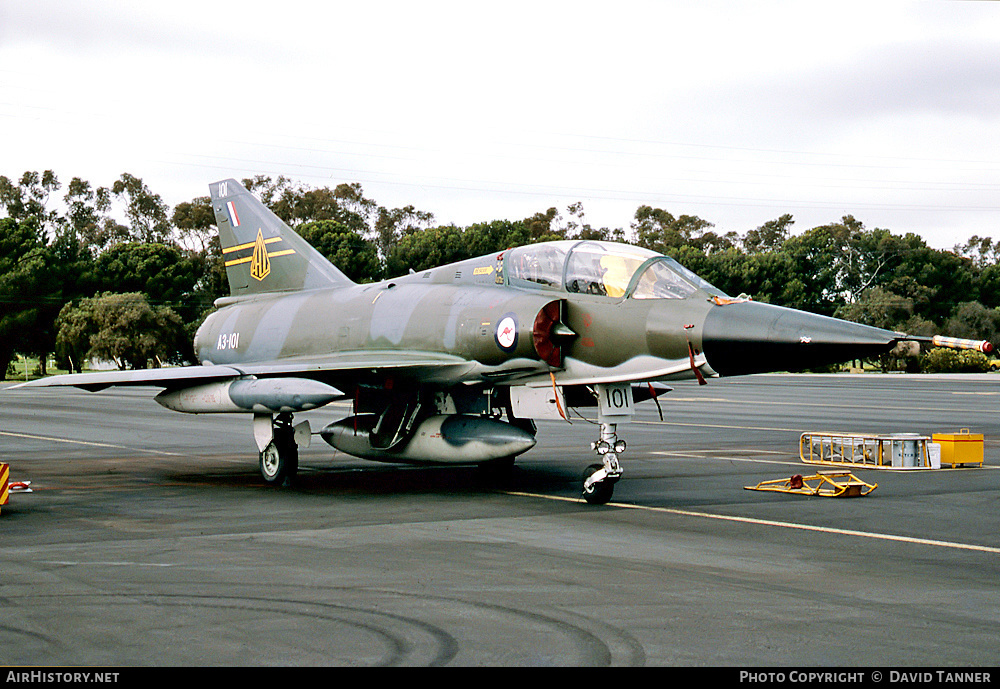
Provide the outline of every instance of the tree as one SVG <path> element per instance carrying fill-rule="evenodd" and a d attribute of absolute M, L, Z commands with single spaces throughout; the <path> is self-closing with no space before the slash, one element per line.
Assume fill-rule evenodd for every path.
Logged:
<path fill-rule="evenodd" d="M 529 231 L 524 221 L 496 220 L 486 223 L 476 223 L 465 228 L 462 232 L 462 237 L 470 256 L 477 256 L 489 254 L 495 252 L 499 253 L 509 248 L 529 243 L 531 239 Z"/>
<path fill-rule="evenodd" d="M 791 237 L 783 244 L 783 251 L 787 252 L 793 263 L 793 274 L 790 278 L 797 281 L 796 286 L 801 287 L 801 291 L 789 306 L 831 316 L 835 309 L 848 301 L 844 294 L 849 290 L 848 281 L 849 266 L 853 264 L 850 240 L 852 233 L 862 229 L 852 216 L 845 216 L 842 222 L 813 228 L 800 235 Z"/>
<path fill-rule="evenodd" d="M 668 255 L 676 255 L 678 249 L 687 246 L 695 248 L 703 253 L 733 246 L 734 232 L 722 238 L 714 233 L 705 233 L 713 224 L 696 216 L 684 215 L 676 217 L 665 210 L 644 205 L 637 208 L 631 228 L 639 246 Z"/>
<path fill-rule="evenodd" d="M 620 242 L 625 240 L 623 229 L 619 228 L 612 230 L 606 227 L 600 228 L 594 228 L 586 221 L 582 203 L 576 202 L 567 207 L 570 218 L 567 222 L 564 232 L 564 236 L 572 239 L 606 241 L 616 241 Z"/>
<path fill-rule="evenodd" d="M 179 233 L 181 244 L 189 248 L 204 253 L 208 251 L 216 236 L 217 232 L 214 213 L 211 203 L 211 199 L 205 196 L 196 198 L 189 202 L 181 202 L 174 209 L 171 219 L 172 223 Z"/>
<path fill-rule="evenodd" d="M 461 229 L 453 225 L 449 225 L 406 234 L 391 247 L 386 258 L 386 275 L 393 276 L 405 274 L 411 269 L 418 272 L 442 265 L 446 263 L 472 258 L 464 241 Z"/>
<path fill-rule="evenodd" d="M 559 227 L 562 219 L 557 209 L 553 207 L 548 209 L 544 213 L 539 212 L 524 220 L 523 223 L 528 233 L 528 243 L 561 239 L 565 239 L 565 231 Z"/>
<path fill-rule="evenodd" d="M 64 232 L 73 237 L 83 245 L 92 254 L 108 243 L 104 232 L 108 222 L 107 213 L 110 207 L 110 191 L 105 188 L 92 189 L 90 183 L 75 176 L 69 184 L 64 199 L 67 209 L 67 213 L 64 225 Z"/>
<path fill-rule="evenodd" d="M 298 228 L 298 233 L 351 279 L 357 282 L 372 281 L 381 277 L 381 268 L 376 245 L 362 236 L 358 231 L 336 220 L 328 219 L 308 222 Z"/>
<path fill-rule="evenodd" d="M 876 287 L 867 290 L 855 301 L 839 307 L 834 315 L 839 318 L 889 330 L 927 336 L 934 334 L 936 329 L 934 324 L 915 315 L 913 300 L 893 293 L 880 287 Z M 917 369 L 915 357 L 919 354 L 919 347 L 914 343 L 905 343 L 915 345 L 915 348 L 905 347 L 898 347 L 877 357 L 878 364 L 883 372 L 897 369 L 904 364 L 910 371 Z"/>
<path fill-rule="evenodd" d="M 1000 260 L 1000 239 L 994 243 L 992 239 L 988 237 L 980 237 L 977 235 L 972 235 L 964 245 L 957 245 L 952 249 L 953 253 L 970 259 L 978 268 L 986 268 L 987 266 L 996 265 Z"/>
<path fill-rule="evenodd" d="M 790 235 L 790 226 L 795 223 L 791 214 L 784 214 L 777 219 L 768 221 L 754 230 L 748 231 L 742 242 L 745 250 L 751 254 L 757 253 L 772 252 L 779 250 Z"/>
<path fill-rule="evenodd" d="M 125 203 L 125 215 L 131 225 L 126 229 L 130 240 L 148 243 L 156 242 L 163 243 L 169 241 L 171 229 L 168 217 L 168 208 L 159 195 L 152 193 L 139 177 L 124 172 L 111 188 L 111 193 Z"/>
<path fill-rule="evenodd" d="M 901 261 L 892 271 L 886 287 L 899 294 L 914 297 L 915 313 L 941 325 L 961 303 L 978 299 L 977 273 L 972 260 L 947 251 L 936 250 L 926 246 L 921 239 L 919 245 L 912 248 L 904 254 Z"/>
<path fill-rule="evenodd" d="M 172 244 L 130 242 L 113 245 L 96 258 L 94 269 L 95 291 L 140 292 L 153 302 L 176 304 L 183 302 L 186 296 L 191 293 L 205 272 L 205 263 L 196 253 L 187 252 Z"/>
<path fill-rule="evenodd" d="M 5 209 L 9 217 L 19 222 L 32 222 L 41 234 L 43 239 L 54 230 L 58 220 L 58 212 L 47 210 L 49 196 L 61 186 L 53 170 L 47 170 L 42 173 L 31 171 L 24 172 L 16 185 L 5 176 L 0 176 L 0 203 Z"/>
<path fill-rule="evenodd" d="M 960 303 L 952 315 L 945 321 L 944 330 L 949 336 L 977 340 L 984 340 L 994 343 L 1000 342 L 1000 309 L 986 307 L 980 303 L 975 301 Z"/>
<path fill-rule="evenodd" d="M 374 228 L 375 238 L 381 255 L 386 258 L 401 239 L 422 229 L 427 229 L 434 218 L 433 213 L 417 211 L 414 206 L 410 205 L 401 208 L 389 209 L 379 206 Z"/>
<path fill-rule="evenodd" d="M 42 239 L 36 222 L 28 218 L 18 221 L 12 218 L 2 218 L 0 222 L 0 369 L 5 375 L 16 351 L 35 351 L 42 331 L 40 320 L 44 307 L 51 302 L 53 284 L 49 279 L 50 255 Z"/>
<path fill-rule="evenodd" d="M 979 275 L 978 282 L 978 287 L 979 301 L 986 306 L 992 308 L 1000 308 L 1000 263 L 998 263 L 984 268 Z"/>
<path fill-rule="evenodd" d="M 59 314 L 58 321 L 57 349 L 62 356 L 75 357 L 77 369 L 81 367 L 81 360 L 91 358 L 113 361 L 121 369 L 142 369 L 168 362 L 182 361 L 184 326 L 179 316 L 167 306 L 151 306 L 143 294 L 137 293 L 105 293 L 95 297 L 82 299 L 78 305 L 67 304 Z"/>
<path fill-rule="evenodd" d="M 373 200 L 365 198 L 362 186 L 358 183 L 343 183 L 336 186 L 333 194 L 343 208 L 354 213 L 363 220 L 367 227 L 373 228 L 378 215 L 378 204 Z"/>
<path fill-rule="evenodd" d="M 282 175 L 275 179 L 262 175 L 258 175 L 254 177 L 242 179 L 242 184 L 247 190 L 254 194 L 279 217 L 288 224 L 292 218 L 282 215 L 288 207 L 279 206 L 277 202 L 285 191 L 292 188 L 292 181 Z"/>

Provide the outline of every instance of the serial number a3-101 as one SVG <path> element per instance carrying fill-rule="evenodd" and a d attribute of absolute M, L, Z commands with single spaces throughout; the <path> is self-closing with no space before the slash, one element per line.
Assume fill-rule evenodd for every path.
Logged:
<path fill-rule="evenodd" d="M 239 342 L 239 332 L 232 332 L 234 333 L 222 334 L 220 335 L 217 343 L 217 350 L 234 350 L 238 348 Z"/>

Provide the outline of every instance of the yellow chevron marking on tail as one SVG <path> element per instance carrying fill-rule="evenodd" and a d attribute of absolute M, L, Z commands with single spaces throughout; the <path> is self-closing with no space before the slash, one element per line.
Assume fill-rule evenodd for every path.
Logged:
<path fill-rule="evenodd" d="M 259 228 L 251 259 L 250 275 L 256 280 L 261 281 L 270 273 L 270 262 L 267 251 L 265 242 L 261 231 Z"/>

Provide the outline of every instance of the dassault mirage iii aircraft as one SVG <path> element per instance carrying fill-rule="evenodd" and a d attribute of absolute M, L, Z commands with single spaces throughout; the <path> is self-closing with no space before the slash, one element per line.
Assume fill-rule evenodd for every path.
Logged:
<path fill-rule="evenodd" d="M 357 457 L 396 463 L 507 464 L 534 445 L 537 419 L 565 419 L 573 407 L 596 407 L 599 435 L 591 445 L 598 458 L 584 471 L 582 493 L 589 503 L 606 503 L 622 473 L 621 457 L 626 443 L 617 436 L 618 425 L 631 420 L 635 404 L 668 391 L 665 381 L 802 369 L 876 355 L 905 340 L 931 340 L 726 295 L 667 256 L 625 244 L 596 241 L 558 241 L 524 246 L 373 284 L 354 284 L 234 179 L 209 185 L 232 296 L 222 298 L 195 335 L 198 366 L 62 375 L 27 383 L 19 387 L 70 385 L 93 391 L 111 386 L 136 385 L 162 387 L 155 400 L 169 409 L 196 414 L 227 412 L 250 414 L 264 481 L 283 484 L 296 474 L 299 449 L 314 435 L 308 421 L 295 424 L 292 416 L 340 399 L 353 401 L 354 413 L 318 432 L 333 447 Z M 990 351 L 990 343 L 936 338 L 935 344 Z"/>

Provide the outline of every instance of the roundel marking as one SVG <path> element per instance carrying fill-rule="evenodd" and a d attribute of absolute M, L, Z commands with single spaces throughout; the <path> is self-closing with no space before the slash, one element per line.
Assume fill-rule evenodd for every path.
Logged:
<path fill-rule="evenodd" d="M 517 333 L 517 322 L 515 314 L 506 314 L 499 322 L 496 329 L 495 336 L 496 343 L 503 351 L 512 352 L 516 348 L 518 336 Z"/>

